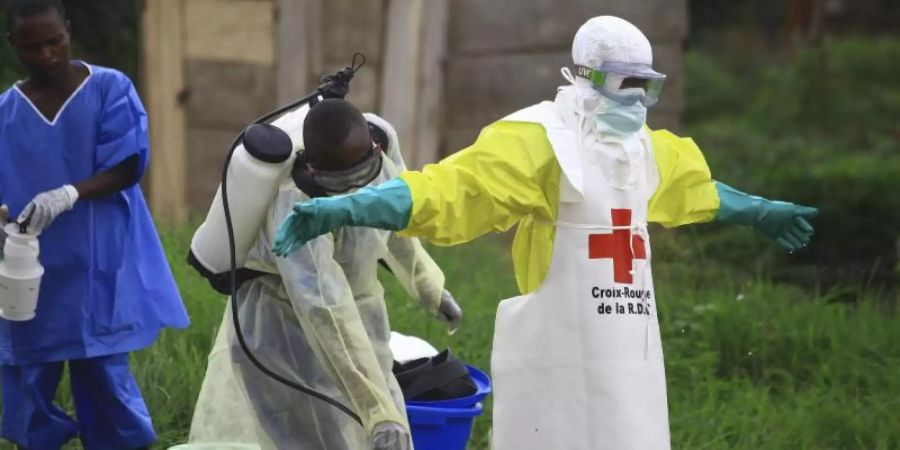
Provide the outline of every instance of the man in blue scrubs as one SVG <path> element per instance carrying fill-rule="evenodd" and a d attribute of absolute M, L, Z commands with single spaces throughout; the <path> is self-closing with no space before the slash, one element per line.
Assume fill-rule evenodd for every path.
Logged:
<path fill-rule="evenodd" d="M 7 38 L 29 76 L 0 95 L 0 198 L 19 221 L 28 221 L 28 232 L 40 233 L 41 261 L 45 269 L 35 318 L 21 323 L 0 319 L 0 364 L 2 371 L 3 416 L 0 436 L 30 450 L 57 450 L 78 434 L 87 450 L 121 450 L 145 448 L 156 440 L 149 413 L 129 368 L 129 353 L 150 346 L 164 327 L 184 328 L 190 324 L 138 183 L 146 168 L 149 156 L 146 113 L 130 80 L 118 71 L 69 60 L 70 27 L 60 0 L 14 0 L 7 12 Z M 69 369 L 77 422 L 52 402 L 67 361 Z"/>

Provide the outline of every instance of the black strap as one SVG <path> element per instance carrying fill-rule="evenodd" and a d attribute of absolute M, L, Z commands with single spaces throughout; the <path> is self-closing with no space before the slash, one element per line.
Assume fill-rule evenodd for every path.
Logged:
<path fill-rule="evenodd" d="M 316 198 L 329 196 L 328 195 L 327 191 L 316 183 L 308 171 L 307 161 L 304 154 L 300 153 L 296 159 L 291 174 L 295 185 L 305 194 L 310 198 Z"/>
<path fill-rule="evenodd" d="M 377 125 L 371 122 L 367 122 L 370 131 L 370 135 L 373 141 L 386 153 L 389 149 L 390 142 L 386 131 Z"/>
<path fill-rule="evenodd" d="M 222 294 L 227 295 L 231 295 L 230 272 L 226 272 L 215 274 L 202 265 L 192 252 L 193 251 L 189 251 L 187 259 L 188 264 L 196 270 L 209 282 L 213 289 Z M 268 273 L 246 268 L 241 268 L 236 270 L 237 290 L 246 282 L 258 278 Z"/>
<path fill-rule="evenodd" d="M 308 170 L 308 164 L 304 153 L 300 153 L 296 159 L 291 174 L 296 186 L 305 194 L 310 198 L 324 197 L 328 196 L 328 192 L 314 181 Z M 386 131 L 372 122 L 367 122 L 373 142 L 378 145 L 384 152 L 388 151 L 390 142 Z M 388 266 L 382 265 L 386 268 Z"/>

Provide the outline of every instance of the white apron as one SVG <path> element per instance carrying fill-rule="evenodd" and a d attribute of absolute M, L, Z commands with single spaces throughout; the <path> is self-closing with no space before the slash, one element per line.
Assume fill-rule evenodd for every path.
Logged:
<path fill-rule="evenodd" d="M 668 449 L 670 445 L 664 367 L 650 266 L 650 244 L 646 228 L 648 203 L 659 181 L 648 133 L 642 131 L 625 144 L 640 150 L 642 168 L 632 189 L 616 189 L 607 179 L 603 169 L 612 165 L 611 153 L 579 150 L 575 133 L 565 128 L 553 103 L 545 102 L 515 114 L 504 120 L 542 123 L 563 170 L 561 198 L 551 266 L 543 284 L 536 292 L 501 302 L 497 315 L 492 357 L 492 374 L 495 380 L 493 450 L 529 450 Z"/>

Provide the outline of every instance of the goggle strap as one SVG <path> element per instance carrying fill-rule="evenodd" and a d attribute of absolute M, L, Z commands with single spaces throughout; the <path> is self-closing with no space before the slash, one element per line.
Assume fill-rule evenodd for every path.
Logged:
<path fill-rule="evenodd" d="M 585 66 L 579 65 L 575 65 L 576 71 L 576 75 L 581 77 L 584 78 L 590 79 L 593 73 L 593 69 L 590 68 Z"/>
<path fill-rule="evenodd" d="M 587 79 L 598 85 L 602 85 L 605 81 L 607 73 L 599 71 L 586 66 L 580 65 L 575 65 L 576 71 L 576 76 Z"/>

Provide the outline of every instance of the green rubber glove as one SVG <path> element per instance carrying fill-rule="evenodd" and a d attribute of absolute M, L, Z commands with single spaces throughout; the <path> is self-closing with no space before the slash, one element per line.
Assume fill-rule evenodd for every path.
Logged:
<path fill-rule="evenodd" d="M 715 220 L 727 223 L 750 226 L 774 240 L 781 248 L 790 253 L 800 250 L 808 245 L 815 231 L 808 221 L 818 215 L 818 209 L 780 201 L 772 201 L 756 196 L 749 195 L 717 181 L 716 186 L 720 201 L 720 207 Z"/>
<path fill-rule="evenodd" d="M 397 178 L 376 187 L 365 187 L 354 193 L 332 197 L 323 197 L 296 204 L 293 211 L 280 225 L 272 249 L 276 255 L 284 257 L 314 238 L 333 231 L 344 226 L 363 226 L 397 231 L 407 227 L 412 209 L 412 200 L 409 188 L 402 179 Z"/>

